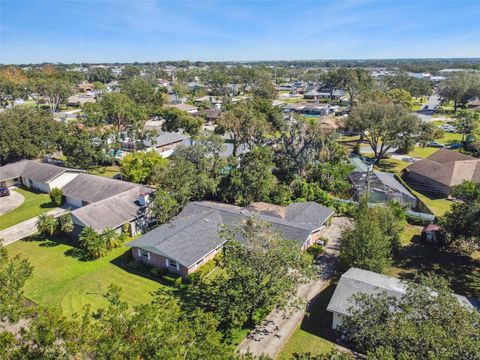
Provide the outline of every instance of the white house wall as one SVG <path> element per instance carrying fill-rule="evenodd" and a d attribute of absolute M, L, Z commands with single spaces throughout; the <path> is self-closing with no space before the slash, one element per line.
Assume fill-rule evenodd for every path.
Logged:
<path fill-rule="evenodd" d="M 32 188 L 45 193 L 49 193 L 50 191 L 49 185 L 45 183 L 41 182 L 31 179 L 23 177 L 22 178 L 22 183 L 26 186 L 30 188 Z"/>
<path fill-rule="evenodd" d="M 76 208 L 82 207 L 82 201 L 79 199 L 74 198 L 66 196 L 66 204 L 71 207 Z"/>
<path fill-rule="evenodd" d="M 344 316 L 335 312 L 332 312 L 333 316 L 332 325 L 332 329 L 337 329 L 337 327 L 341 325 L 343 321 Z"/>
<path fill-rule="evenodd" d="M 63 188 L 66 184 L 74 179 L 80 173 L 76 172 L 69 172 L 67 171 L 56 178 L 49 182 L 50 188 L 50 189 L 57 188 Z"/>

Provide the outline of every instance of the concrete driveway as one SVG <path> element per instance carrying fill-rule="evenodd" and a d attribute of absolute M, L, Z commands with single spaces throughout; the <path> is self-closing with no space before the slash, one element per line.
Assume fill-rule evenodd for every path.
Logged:
<path fill-rule="evenodd" d="M 23 195 L 17 192 L 12 189 L 10 189 L 10 196 L 2 197 L 0 197 L 0 216 L 1 216 L 13 210 L 18 207 L 23 203 L 25 199 Z"/>
<path fill-rule="evenodd" d="M 3 241 L 3 246 L 6 246 L 19 240 L 34 234 L 37 232 L 36 224 L 38 217 L 34 217 L 6 229 L 0 231 L 0 237 Z M 62 208 L 55 208 L 47 212 L 48 215 L 58 216 L 68 211 Z"/>
<path fill-rule="evenodd" d="M 275 310 L 267 316 L 265 320 L 255 328 L 239 346 L 237 350 L 242 353 L 250 352 L 254 355 L 258 356 L 265 355 L 274 360 L 282 348 L 299 325 L 305 316 L 306 308 L 302 308 L 287 314 L 280 310 Z M 336 258 L 339 250 L 339 240 L 342 230 L 351 223 L 349 218 L 344 217 L 334 217 L 331 225 L 321 230 L 320 236 L 329 239 L 324 254 L 316 260 L 315 266 L 320 275 L 320 279 L 300 286 L 297 292 L 298 297 L 308 302 L 314 298 L 328 285 L 331 278 L 334 275 L 337 264 Z"/>

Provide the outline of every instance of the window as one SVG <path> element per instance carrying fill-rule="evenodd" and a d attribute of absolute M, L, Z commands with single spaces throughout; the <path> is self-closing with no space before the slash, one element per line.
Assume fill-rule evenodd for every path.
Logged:
<path fill-rule="evenodd" d="M 170 267 L 174 267 L 177 268 L 178 266 L 176 261 L 172 259 L 168 259 L 169 265 Z"/>
<path fill-rule="evenodd" d="M 150 260 L 150 253 L 148 251 L 141 249 L 139 249 L 138 252 L 139 256 L 143 258 L 145 258 L 149 260 Z"/>

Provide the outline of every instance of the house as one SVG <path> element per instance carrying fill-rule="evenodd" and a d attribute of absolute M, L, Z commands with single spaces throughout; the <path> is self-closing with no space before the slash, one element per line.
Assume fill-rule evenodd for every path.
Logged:
<path fill-rule="evenodd" d="M 274 99 L 276 100 L 272 100 L 272 107 L 279 107 L 281 108 L 285 106 L 286 104 L 286 102 L 279 100 L 278 100 Z"/>
<path fill-rule="evenodd" d="M 203 116 L 208 123 L 213 123 L 217 120 L 222 116 L 222 114 L 221 110 L 217 109 L 206 109 L 204 110 L 199 112 L 200 115 Z"/>
<path fill-rule="evenodd" d="M 370 186 L 369 197 L 369 202 L 376 203 L 385 203 L 394 200 L 398 201 L 401 204 L 410 208 L 416 208 L 417 204 L 417 198 L 408 191 L 400 182 L 395 179 L 394 174 L 377 171 L 373 171 L 369 172 L 365 171 L 354 171 L 347 177 L 352 184 L 351 194 L 357 201 L 366 195 L 368 185 Z"/>
<path fill-rule="evenodd" d="M 76 106 L 77 107 L 83 106 L 86 103 L 92 102 L 92 103 L 96 101 L 94 97 L 89 95 L 73 95 L 68 98 L 66 102 L 68 106 L 72 107 Z"/>
<path fill-rule="evenodd" d="M 165 268 L 184 277 L 193 272 L 200 266 L 215 257 L 221 250 L 226 240 L 218 232 L 224 226 L 232 230 L 241 226 L 244 221 L 253 216 L 257 217 L 272 224 L 273 229 L 279 231 L 285 239 L 296 241 L 301 248 L 305 249 L 314 244 L 318 237 L 318 233 L 333 214 L 333 210 L 313 202 L 295 203 L 285 207 L 262 203 L 257 203 L 245 208 L 232 205 L 204 201 L 189 203 L 182 211 L 168 223 L 164 224 L 136 239 L 128 244 L 132 249 L 132 254 L 135 259 L 160 268 Z"/>
<path fill-rule="evenodd" d="M 336 330 L 345 318 L 351 315 L 351 308 L 355 305 L 352 297 L 361 293 L 371 295 L 379 294 L 385 292 L 390 296 L 401 298 L 406 292 L 406 283 L 396 278 L 353 267 L 342 275 L 340 279 L 333 295 L 326 309 L 333 314 L 332 328 Z M 455 295 L 460 303 L 468 307 L 474 308 L 470 301 L 465 296 Z"/>
<path fill-rule="evenodd" d="M 190 137 L 184 134 L 179 133 L 165 132 L 160 132 L 160 134 L 154 138 L 150 140 L 145 140 L 144 144 L 147 148 L 147 150 L 154 150 L 164 157 L 170 156 L 175 150 L 178 146 L 190 144 Z"/>
<path fill-rule="evenodd" d="M 222 99 L 219 99 L 213 96 L 202 96 L 204 97 L 199 97 L 193 100 L 197 106 L 205 102 L 209 102 L 215 109 L 221 109 L 223 103 Z"/>
<path fill-rule="evenodd" d="M 322 116 L 330 114 L 330 107 L 328 104 L 320 103 L 296 102 L 298 103 L 289 103 L 285 106 L 283 108 L 285 112 L 293 112 L 300 113 L 306 115 L 317 115 Z"/>
<path fill-rule="evenodd" d="M 41 192 L 48 193 L 54 188 L 61 188 L 78 175 L 84 172 L 83 170 L 65 168 L 54 165 L 31 160 L 22 160 L 17 162 L 8 164 L 4 166 L 0 167 L 0 186 L 11 186 L 15 184 L 20 184 L 27 187 Z"/>
<path fill-rule="evenodd" d="M 90 226 L 97 231 L 102 231 L 106 228 L 111 228 L 121 232 L 123 225 L 128 224 L 130 235 L 134 235 L 144 227 L 146 206 L 153 189 L 133 183 L 87 174 L 83 170 L 71 169 L 31 160 L 24 160 L 0 167 L 0 183 L 4 186 L 9 186 L 18 183 L 41 192 L 48 193 L 54 188 L 62 189 L 66 206 L 72 209 L 71 214 L 74 225 L 73 235 L 77 237 L 84 227 Z"/>
<path fill-rule="evenodd" d="M 198 107 L 186 104 L 181 103 L 179 104 L 168 104 L 164 106 L 167 108 L 175 108 L 179 110 L 184 111 L 188 113 L 193 114 L 197 113 L 198 109 Z"/>
<path fill-rule="evenodd" d="M 83 92 L 87 92 L 92 91 L 95 87 L 92 83 L 88 83 L 84 82 L 77 86 L 79 90 Z"/>
<path fill-rule="evenodd" d="M 452 186 L 460 184 L 464 181 L 472 181 L 475 183 L 480 183 L 480 159 L 465 155 L 453 150 L 442 149 L 424 159 L 414 162 L 405 169 L 404 177 L 408 184 L 414 188 L 425 191 L 442 194 L 443 195 L 448 195 Z"/>

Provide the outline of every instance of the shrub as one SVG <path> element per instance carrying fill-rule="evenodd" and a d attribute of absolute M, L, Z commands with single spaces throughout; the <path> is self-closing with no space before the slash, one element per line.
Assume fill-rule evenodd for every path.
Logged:
<path fill-rule="evenodd" d="M 313 259 L 316 259 L 324 250 L 324 246 L 317 244 L 315 244 L 313 245 L 307 249 L 307 253 L 308 253 L 313 256 Z"/>
<path fill-rule="evenodd" d="M 74 224 L 71 215 L 67 213 L 62 215 L 58 218 L 58 228 L 59 232 L 66 233 L 71 233 L 74 229 Z"/>
<path fill-rule="evenodd" d="M 38 218 L 36 225 L 38 232 L 42 235 L 48 236 L 52 236 L 56 234 L 58 229 L 58 221 L 53 215 L 41 214 Z"/>
<path fill-rule="evenodd" d="M 59 188 L 53 188 L 50 192 L 49 194 L 51 201 L 54 205 L 58 206 L 62 205 L 63 199 L 63 190 Z"/>

